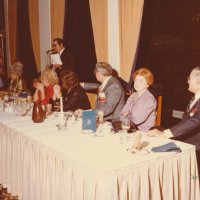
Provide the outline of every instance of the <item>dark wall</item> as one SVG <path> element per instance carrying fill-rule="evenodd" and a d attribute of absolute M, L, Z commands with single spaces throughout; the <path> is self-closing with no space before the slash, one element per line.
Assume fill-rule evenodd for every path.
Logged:
<path fill-rule="evenodd" d="M 138 67 L 142 65 L 146 65 L 153 71 L 157 85 L 162 85 L 163 105 L 163 109 L 162 124 L 164 127 L 168 127 L 177 122 L 177 119 L 171 117 L 172 110 L 179 110 L 184 111 L 192 94 L 188 92 L 187 76 L 188 76 L 192 68 L 200 64 L 200 0 L 175 0 L 171 1 L 151 0 L 146 4 L 142 29 L 142 34 L 138 58 Z"/>

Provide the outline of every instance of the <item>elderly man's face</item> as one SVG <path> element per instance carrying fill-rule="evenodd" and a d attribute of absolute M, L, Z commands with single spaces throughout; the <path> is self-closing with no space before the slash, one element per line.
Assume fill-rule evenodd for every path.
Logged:
<path fill-rule="evenodd" d="M 101 77 L 100 71 L 99 73 L 96 69 L 94 72 L 94 73 L 96 77 L 97 81 L 102 82 Z"/>
<path fill-rule="evenodd" d="M 197 76 L 197 72 L 196 70 L 192 70 L 192 72 L 191 72 L 189 77 L 188 78 L 188 83 L 189 85 L 188 90 L 193 93 L 195 94 L 196 93 L 200 90 L 200 81 L 198 77 Z"/>

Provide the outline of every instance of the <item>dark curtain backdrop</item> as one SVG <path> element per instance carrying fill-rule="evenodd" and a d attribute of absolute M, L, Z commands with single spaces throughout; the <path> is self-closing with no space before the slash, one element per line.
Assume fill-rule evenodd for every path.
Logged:
<path fill-rule="evenodd" d="M 92 82 L 96 80 L 94 75 L 93 72 L 95 65 L 97 61 L 96 57 L 92 27 L 91 17 L 90 13 L 89 0 L 66 0 L 65 3 L 65 10 L 64 29 L 63 38 L 64 40 L 68 45 L 72 51 L 75 59 L 76 65 L 76 67 L 75 72 L 76 72 L 78 76 L 80 81 L 83 81 Z"/>
<path fill-rule="evenodd" d="M 18 1 L 17 2 L 17 33 L 16 56 L 16 60 L 17 60 L 22 62 L 24 66 L 23 71 L 24 78 L 29 89 L 32 89 L 32 81 L 37 75 L 37 71 L 36 64 L 34 56 L 31 38 L 30 27 L 28 3 L 28 0 L 20 0 Z"/>
<path fill-rule="evenodd" d="M 7 80 L 7 72 L 6 65 L 7 67 L 6 52 L 6 42 L 5 25 L 5 21 L 4 4 L 4 0 L 0 0 L 0 76 L 5 87 L 5 84 Z"/>
<path fill-rule="evenodd" d="M 0 0 L 0 33 L 3 29 L 4 30 L 5 25 L 4 12 L 4 0 Z"/>
<path fill-rule="evenodd" d="M 152 50 L 153 46 L 156 36 L 157 31 L 157 27 L 159 12 L 160 4 L 160 0 L 145 0 L 144 2 L 144 6 L 142 24 L 140 33 L 140 41 L 138 51 L 137 61 L 136 68 L 142 67 L 144 66 L 149 67 Z"/>

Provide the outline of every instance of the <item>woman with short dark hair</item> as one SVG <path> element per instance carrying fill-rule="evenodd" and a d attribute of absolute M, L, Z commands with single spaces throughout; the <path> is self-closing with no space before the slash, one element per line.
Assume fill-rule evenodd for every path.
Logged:
<path fill-rule="evenodd" d="M 78 109 L 82 109 L 86 110 L 91 108 L 89 100 L 87 95 L 85 91 L 80 85 L 76 74 L 71 70 L 63 70 L 61 74 L 61 80 L 62 88 L 63 102 L 64 100 L 63 107 L 64 111 L 66 111 L 70 110 L 74 111 Z"/>

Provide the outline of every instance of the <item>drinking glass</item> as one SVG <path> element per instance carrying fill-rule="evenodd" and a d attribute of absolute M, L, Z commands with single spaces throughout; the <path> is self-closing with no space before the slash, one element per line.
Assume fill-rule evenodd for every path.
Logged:
<path fill-rule="evenodd" d="M 26 103 L 27 102 L 19 101 L 17 105 L 15 107 L 15 111 L 18 116 L 25 116 L 27 114 L 27 110 Z"/>
<path fill-rule="evenodd" d="M 127 132 L 130 128 L 130 120 L 128 119 L 124 119 L 121 124 L 122 124 L 122 127 L 123 131 Z"/>
<path fill-rule="evenodd" d="M 98 109 L 97 112 L 98 117 L 99 121 L 99 124 L 102 124 L 103 123 L 104 111 L 102 109 Z"/>
<path fill-rule="evenodd" d="M 50 115 L 52 112 L 52 104 L 47 104 L 46 107 L 46 115 Z"/>
<path fill-rule="evenodd" d="M 55 101 L 54 104 L 54 110 L 55 112 L 59 112 L 60 110 L 60 101 Z"/>

